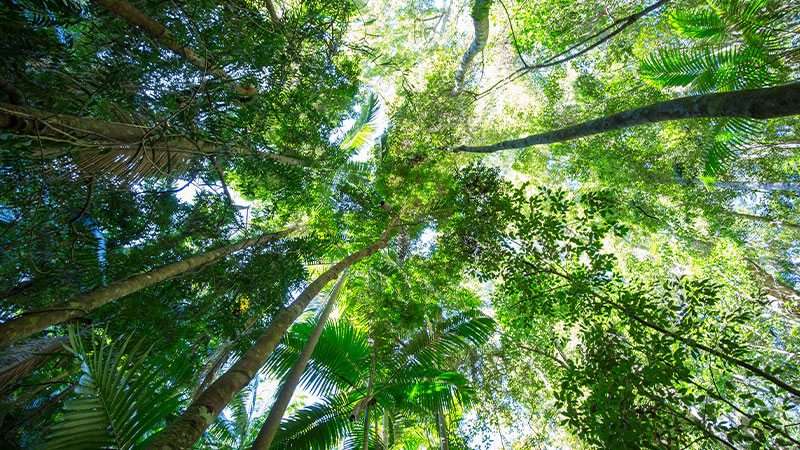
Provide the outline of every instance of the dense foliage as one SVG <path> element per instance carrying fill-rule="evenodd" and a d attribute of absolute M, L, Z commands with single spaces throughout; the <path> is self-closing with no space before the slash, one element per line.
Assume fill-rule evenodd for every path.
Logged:
<path fill-rule="evenodd" d="M 0 447 L 12 449 L 267 449 L 792 448 L 800 447 L 800 215 L 796 212 L 800 186 L 800 3 L 794 0 L 679 0 L 602 2 L 565 0 L 243 0 L 172 2 L 140 0 L 6 0 L 0 6 L 0 201 Z"/>

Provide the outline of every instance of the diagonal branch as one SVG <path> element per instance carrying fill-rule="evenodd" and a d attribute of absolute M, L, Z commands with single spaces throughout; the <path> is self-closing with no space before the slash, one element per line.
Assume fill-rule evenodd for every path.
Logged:
<path fill-rule="evenodd" d="M 538 145 L 561 142 L 621 129 L 647 124 L 694 118 L 743 117 L 759 119 L 766 119 L 800 114 L 800 81 L 784 85 L 766 88 L 683 97 L 613 114 L 567 127 L 489 145 L 456 147 L 452 151 L 459 152 L 490 153 L 502 150 L 517 149 Z"/>
<path fill-rule="evenodd" d="M 95 0 L 93 1 L 130 24 L 140 28 L 161 45 L 173 51 L 204 72 L 209 72 L 221 81 L 231 84 L 237 95 L 247 98 L 254 96 L 257 92 L 255 86 L 242 86 L 235 81 L 233 77 L 212 62 L 199 55 L 191 48 L 183 45 L 161 24 L 146 15 L 131 4 L 124 0 Z"/>

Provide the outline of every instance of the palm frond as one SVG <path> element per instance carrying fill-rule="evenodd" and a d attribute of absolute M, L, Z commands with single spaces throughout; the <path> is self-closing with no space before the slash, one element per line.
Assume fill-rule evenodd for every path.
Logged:
<path fill-rule="evenodd" d="M 722 121 L 715 127 L 714 142 L 706 152 L 706 160 L 705 175 L 712 176 L 719 174 L 727 168 L 727 165 L 746 149 L 746 146 L 752 141 L 751 136 L 757 136 L 765 130 L 766 126 L 763 122 L 745 118 L 730 118 Z"/>
<path fill-rule="evenodd" d="M 699 49 L 663 49 L 653 53 L 644 60 L 640 67 L 641 75 L 647 80 L 659 87 L 691 87 L 693 91 L 700 93 L 715 91 L 727 91 L 775 84 L 779 79 L 775 70 L 771 67 L 762 51 L 753 47 L 733 46 L 722 49 L 703 48 Z"/>
<path fill-rule="evenodd" d="M 496 325 L 493 319 L 477 311 L 471 311 L 457 314 L 433 325 L 434 329 L 432 334 L 426 331 L 419 333 L 401 349 L 398 359 L 395 363 L 399 366 L 421 366 L 436 367 L 459 352 L 477 346 L 483 345 L 495 330 Z"/>
<path fill-rule="evenodd" d="M 357 401 L 359 396 L 354 393 L 346 393 L 327 398 L 319 402 L 302 408 L 283 421 L 273 444 L 274 449 L 326 450 L 335 446 L 351 433 L 355 424 L 349 420 L 349 416 L 353 404 Z"/>
<path fill-rule="evenodd" d="M 389 383 L 379 387 L 381 395 L 390 397 L 394 407 L 407 411 L 411 411 L 423 416 L 435 415 L 437 411 L 448 411 L 459 405 L 467 405 L 474 397 L 474 391 L 464 376 L 457 372 L 432 368 L 422 369 L 417 368 L 396 374 Z"/>
<path fill-rule="evenodd" d="M 70 329 L 67 349 L 80 362 L 81 375 L 73 397 L 66 401 L 61 416 L 48 435 L 46 449 L 110 448 L 117 449 L 137 448 L 156 429 L 167 415 L 177 409 L 180 395 L 174 390 L 165 389 L 162 371 L 145 364 L 149 351 L 142 351 L 142 342 L 134 342 L 129 338 L 117 344 L 101 340 L 92 340 L 90 347 L 86 347 L 81 337 L 75 330 Z"/>
<path fill-rule="evenodd" d="M 692 39 L 719 39 L 723 38 L 727 28 L 725 23 L 716 12 L 708 8 L 693 8 L 689 9 L 677 9 L 672 11 L 668 18 L 669 23 L 672 29 L 681 37 Z"/>
<path fill-rule="evenodd" d="M 356 152 L 372 138 L 376 131 L 376 119 L 380 108 L 380 104 L 378 98 L 374 93 L 370 93 L 362 106 L 358 117 L 352 126 L 345 134 L 339 147 L 350 152 Z"/>
<path fill-rule="evenodd" d="M 308 391 L 316 395 L 329 395 L 340 390 L 355 387 L 362 376 L 369 358 L 369 345 L 366 335 L 348 322 L 342 321 L 330 321 L 324 328 L 306 369 L 301 378 L 301 384 Z M 313 328 L 313 322 L 302 322 L 293 327 L 265 365 L 265 370 L 282 379 L 296 360 Z"/>

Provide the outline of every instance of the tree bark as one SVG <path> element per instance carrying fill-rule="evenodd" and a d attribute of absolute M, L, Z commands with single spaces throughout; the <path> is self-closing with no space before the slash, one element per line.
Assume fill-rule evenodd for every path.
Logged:
<path fill-rule="evenodd" d="M 201 70 L 212 74 L 221 81 L 231 84 L 236 94 L 242 97 L 253 97 L 257 92 L 254 86 L 243 86 L 235 82 L 230 75 L 207 59 L 199 55 L 192 49 L 181 44 L 163 25 L 149 17 L 125 0 L 95 0 L 93 1 L 130 24 L 138 27 L 161 45 L 182 57 Z"/>
<path fill-rule="evenodd" d="M 440 450 L 449 450 L 449 443 L 447 431 L 446 420 L 440 408 L 437 411 L 437 431 L 439 436 L 440 444 Z"/>
<path fill-rule="evenodd" d="M 455 85 L 452 92 L 454 95 L 459 93 L 462 87 L 466 74 L 470 67 L 476 55 L 484 49 L 488 40 L 489 30 L 489 11 L 492 0 L 475 0 L 472 8 L 471 15 L 473 22 L 474 36 L 470 45 L 463 55 L 460 63 L 455 73 Z"/>
<path fill-rule="evenodd" d="M 265 6 L 267 10 L 271 20 L 274 25 L 280 25 L 280 19 L 277 13 L 277 11 L 272 1 L 273 0 L 264 0 Z"/>
<path fill-rule="evenodd" d="M 789 84 L 766 88 L 692 96 L 656 103 L 643 107 L 625 111 L 564 128 L 488 145 L 455 147 L 452 151 L 461 152 L 489 153 L 503 150 L 524 148 L 530 146 L 562 142 L 615 130 L 647 124 L 692 118 L 741 117 L 760 119 L 766 119 L 800 114 L 800 81 Z"/>
<path fill-rule="evenodd" d="M 372 350 L 370 370 L 367 391 L 367 399 L 363 422 L 363 437 L 362 450 L 369 450 L 369 431 L 370 409 L 370 405 L 374 399 L 373 395 L 376 367 L 376 352 L 374 346 Z"/>
<path fill-rule="evenodd" d="M 379 240 L 341 260 L 320 275 L 288 306 L 276 314 L 269 326 L 248 351 L 227 371 L 221 376 L 192 403 L 181 416 L 158 435 L 148 448 L 162 450 L 190 448 L 227 405 L 236 393 L 250 382 L 264 363 L 269 355 L 276 347 L 281 337 L 291 325 L 302 313 L 311 301 L 328 282 L 336 278 L 348 267 L 386 247 L 396 222 L 392 221 Z"/>
<path fill-rule="evenodd" d="M 774 183 L 746 182 L 742 181 L 723 181 L 719 182 L 715 182 L 714 187 L 719 189 L 744 192 L 785 192 L 800 193 L 800 184 L 794 183 L 786 183 L 782 182 Z"/>
<path fill-rule="evenodd" d="M 312 332 L 297 359 L 280 388 L 275 401 L 270 410 L 269 414 L 252 446 L 252 450 L 269 450 L 273 440 L 279 430 L 282 418 L 298 385 L 321 335 L 332 309 L 335 304 L 346 275 L 342 275 L 334 287 L 326 304 L 319 316 Z"/>
<path fill-rule="evenodd" d="M 243 249 L 278 239 L 294 229 L 290 228 L 276 233 L 266 234 L 222 247 L 124 279 L 76 296 L 52 307 L 28 312 L 0 325 L 0 348 L 44 330 L 50 326 L 80 317 L 110 302 L 203 266 Z"/>

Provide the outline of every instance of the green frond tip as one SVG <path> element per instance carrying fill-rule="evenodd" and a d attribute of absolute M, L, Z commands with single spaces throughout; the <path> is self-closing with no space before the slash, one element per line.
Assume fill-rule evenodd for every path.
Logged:
<path fill-rule="evenodd" d="M 373 136 L 377 128 L 375 123 L 380 108 L 380 104 L 378 98 L 374 93 L 370 93 L 362 106 L 358 117 L 351 127 L 345 134 L 339 147 L 350 152 L 357 151 L 369 141 Z"/>
<path fill-rule="evenodd" d="M 704 39 L 718 39 L 724 37 L 726 30 L 726 24 L 713 10 L 706 8 L 694 8 L 692 9 L 677 9 L 672 11 L 668 18 L 669 23 L 672 29 L 680 36 L 685 38 Z"/>
<path fill-rule="evenodd" d="M 81 373 L 74 395 L 65 402 L 61 415 L 49 431 L 46 442 L 46 449 L 134 449 L 144 445 L 146 440 L 162 423 L 164 418 L 177 409 L 179 402 L 178 393 L 162 388 L 165 384 L 161 377 L 162 370 L 146 365 L 146 360 L 149 350 L 142 350 L 142 341 L 134 342 L 129 338 L 119 343 L 108 343 L 102 337 L 93 339 L 87 348 L 80 334 L 74 328 L 69 330 L 69 343 L 66 348 L 79 361 Z"/>

